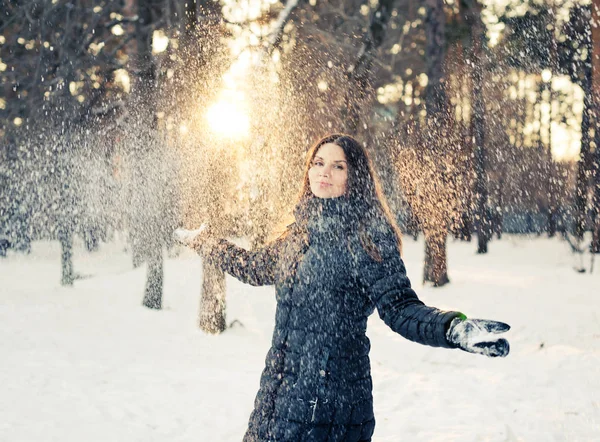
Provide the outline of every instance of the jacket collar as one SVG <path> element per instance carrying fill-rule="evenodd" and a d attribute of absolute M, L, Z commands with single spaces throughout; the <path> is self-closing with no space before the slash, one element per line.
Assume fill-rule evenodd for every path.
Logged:
<path fill-rule="evenodd" d="M 294 211 L 295 218 L 298 225 L 305 228 L 311 233 L 325 233 L 337 231 L 346 231 L 349 229 L 355 228 L 360 218 L 360 205 L 346 196 L 342 196 L 334 198 L 325 198 L 311 197 L 301 201 L 296 207 Z"/>

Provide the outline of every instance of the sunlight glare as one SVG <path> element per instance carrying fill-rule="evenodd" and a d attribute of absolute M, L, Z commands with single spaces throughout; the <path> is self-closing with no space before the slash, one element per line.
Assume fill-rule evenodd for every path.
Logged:
<path fill-rule="evenodd" d="M 210 129 L 217 135 L 221 137 L 238 139 L 243 138 L 249 135 L 250 127 L 250 121 L 246 112 L 233 102 L 223 100 L 216 103 L 208 109 L 206 116 Z"/>

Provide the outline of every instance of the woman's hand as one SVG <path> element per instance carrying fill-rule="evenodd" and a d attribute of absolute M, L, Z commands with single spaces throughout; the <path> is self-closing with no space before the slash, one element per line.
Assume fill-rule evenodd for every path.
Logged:
<path fill-rule="evenodd" d="M 446 335 L 448 341 L 465 351 L 472 353 L 485 355 L 491 357 L 504 357 L 508 355 L 510 348 L 508 341 L 503 338 L 496 338 L 494 334 L 504 333 L 510 329 L 510 325 L 500 322 L 488 320 L 455 318 L 452 321 Z"/>
<path fill-rule="evenodd" d="M 173 234 L 175 240 L 184 245 L 191 248 L 201 255 L 205 256 L 211 253 L 211 252 L 216 245 L 217 241 L 211 234 L 206 224 L 202 224 L 199 229 L 189 230 L 180 228 L 175 230 Z"/>
<path fill-rule="evenodd" d="M 211 255 L 213 251 L 217 244 L 217 240 L 214 238 L 206 235 L 196 237 L 187 245 L 198 253 L 203 256 L 207 256 Z"/>

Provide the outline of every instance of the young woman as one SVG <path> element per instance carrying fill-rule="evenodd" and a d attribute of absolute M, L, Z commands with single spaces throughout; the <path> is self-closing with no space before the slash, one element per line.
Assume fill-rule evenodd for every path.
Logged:
<path fill-rule="evenodd" d="M 295 220 L 281 237 L 260 250 L 247 251 L 225 240 L 214 240 L 204 233 L 197 236 L 189 245 L 204 254 L 209 254 L 224 270 L 243 282 L 254 285 L 275 285 L 277 305 L 274 334 L 244 441 L 370 441 L 375 427 L 369 357 L 370 344 L 366 334 L 367 320 L 376 307 L 380 316 L 390 328 L 410 340 L 430 346 L 460 349 L 489 356 L 507 356 L 509 343 L 490 334 L 508 331 L 509 325 L 493 321 L 469 319 L 459 312 L 443 311 L 424 305 L 412 289 L 401 256 L 401 236 L 396 223 L 389 210 L 364 148 L 353 138 L 343 135 L 331 135 L 317 142 L 309 151 L 300 198 L 294 210 Z"/>

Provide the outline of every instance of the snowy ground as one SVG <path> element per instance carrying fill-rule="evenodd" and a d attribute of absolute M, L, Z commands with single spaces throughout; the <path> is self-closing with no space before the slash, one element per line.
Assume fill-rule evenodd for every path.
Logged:
<path fill-rule="evenodd" d="M 212 441 L 241 441 L 253 402 L 273 326 L 274 306 L 273 288 L 251 288 L 228 278 L 228 320 L 237 319 L 243 323 L 216 337 L 204 335 L 196 328 L 201 268 L 200 259 L 187 251 L 166 261 L 164 311 L 151 311 L 141 307 L 145 269 L 131 270 L 131 261 L 122 244 L 105 244 L 100 251 L 91 255 L 78 248 L 75 257 L 76 271 L 89 276 L 68 289 L 59 286 L 59 243 L 35 242 L 31 256 L 11 254 L 0 262 L 0 441 Z M 407 341 L 390 331 L 375 314 L 369 323 L 376 420 L 375 441 L 600 441 L 600 261 L 594 274 L 577 274 L 572 270 L 573 259 L 566 245 L 557 240 L 508 237 L 492 244 L 487 257 L 474 254 L 475 244 L 449 242 L 450 285 L 438 290 L 420 285 L 424 244 L 405 239 L 405 262 L 420 297 L 431 306 L 464 311 L 469 316 L 504 320 L 513 326 L 508 335 L 512 348 L 508 359 L 494 360 L 461 352 L 424 347 Z"/>

